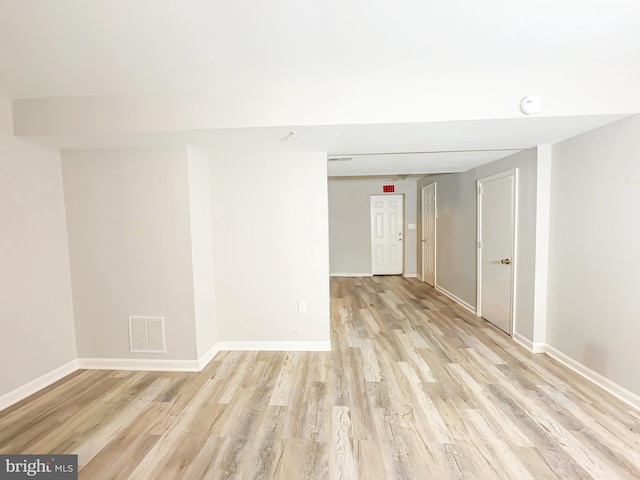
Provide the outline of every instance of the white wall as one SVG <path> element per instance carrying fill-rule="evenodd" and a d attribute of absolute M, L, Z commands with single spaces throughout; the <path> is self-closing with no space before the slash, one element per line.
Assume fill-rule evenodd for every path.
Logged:
<path fill-rule="evenodd" d="M 546 343 L 547 306 L 548 300 L 549 238 L 551 182 L 552 145 L 538 145 L 537 149 L 536 174 L 536 195 L 535 252 L 534 281 L 534 300 L 533 335 L 531 339 L 534 344 L 532 348 L 541 350 L 540 346 Z"/>
<path fill-rule="evenodd" d="M 34 146 L 12 137 L 9 102 L 0 99 L 0 329 L 0 365 L 0 396 L 76 359 L 76 353 L 68 250 L 60 156 L 57 150 Z"/>
<path fill-rule="evenodd" d="M 62 157 L 78 353 L 80 358 L 118 358 L 195 359 L 197 355 L 195 328 L 187 161 L 186 150 L 161 150 L 64 151 Z M 166 316 L 167 354 L 129 353 L 128 330 L 128 315 Z"/>
<path fill-rule="evenodd" d="M 640 396 L 640 351 L 638 344 L 640 333 L 639 273 L 640 267 L 640 116 L 635 116 L 557 144 L 553 148 L 549 258 L 547 343 L 561 352 Z"/>
<path fill-rule="evenodd" d="M 382 194 L 382 185 L 395 184 L 395 194 L 404 194 L 404 273 L 411 275 L 416 274 L 416 230 L 408 230 L 408 224 L 416 224 L 416 180 L 390 181 L 363 179 L 329 179 L 329 202 L 330 274 L 371 274 L 371 237 L 370 214 L 370 196 L 374 194 Z"/>
<path fill-rule="evenodd" d="M 515 263 L 517 265 L 515 319 L 515 332 L 529 340 L 533 340 L 534 322 L 534 312 L 536 225 L 536 149 L 530 149 L 480 167 L 458 174 L 443 175 L 421 179 L 418 183 L 418 191 L 425 185 L 437 182 L 437 277 L 436 282 L 439 287 L 451 293 L 472 307 L 476 307 L 476 260 L 477 216 L 476 203 L 476 181 L 484 177 L 518 167 L 518 244 L 516 248 Z M 418 218 L 421 218 L 421 207 L 418 201 Z M 421 252 L 418 251 L 418 265 L 421 265 Z M 418 223 L 419 233 L 421 228 L 421 222 Z"/>
<path fill-rule="evenodd" d="M 213 347 L 217 340 L 217 332 L 213 253 L 213 239 L 209 158 L 205 153 L 196 148 L 189 146 L 187 150 L 188 160 L 189 201 L 194 297 L 195 323 L 197 342 L 197 355 L 200 359 Z"/>
<path fill-rule="evenodd" d="M 286 342 L 291 341 L 330 342 L 327 176 L 325 152 L 295 155 L 213 157 L 211 175 L 214 240 L 213 245 L 216 285 L 216 307 L 220 341 Z M 308 301 L 308 313 L 298 314 L 298 300 Z"/>

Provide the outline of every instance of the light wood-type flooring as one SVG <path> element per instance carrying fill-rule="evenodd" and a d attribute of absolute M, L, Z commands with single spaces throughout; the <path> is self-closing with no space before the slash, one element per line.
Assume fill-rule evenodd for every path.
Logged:
<path fill-rule="evenodd" d="M 544 355 L 532 355 L 502 333 L 417 280 L 396 277 L 332 278 L 331 352 L 222 352 L 200 373 L 79 371 L 0 414 L 0 453 L 78 453 L 81 479 L 288 479 L 510 479 L 640 479 L 640 414 Z"/>

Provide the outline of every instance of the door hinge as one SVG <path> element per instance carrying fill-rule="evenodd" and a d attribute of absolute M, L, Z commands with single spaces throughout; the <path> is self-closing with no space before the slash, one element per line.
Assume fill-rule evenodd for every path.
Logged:
<path fill-rule="evenodd" d="M 482 241 L 478 241 L 477 244 L 477 248 L 480 249 L 482 248 Z"/>
<path fill-rule="evenodd" d="M 482 185 L 478 185 L 478 194 L 481 195 L 483 194 L 483 190 Z"/>

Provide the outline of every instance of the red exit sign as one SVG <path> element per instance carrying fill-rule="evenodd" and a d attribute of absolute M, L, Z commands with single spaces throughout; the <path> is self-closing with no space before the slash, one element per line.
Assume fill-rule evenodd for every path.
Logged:
<path fill-rule="evenodd" d="M 384 185 L 383 188 L 383 193 L 393 193 L 395 188 L 394 185 Z"/>

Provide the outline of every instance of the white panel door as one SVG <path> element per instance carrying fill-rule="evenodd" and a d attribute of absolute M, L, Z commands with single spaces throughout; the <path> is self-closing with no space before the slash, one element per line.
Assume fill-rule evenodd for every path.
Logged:
<path fill-rule="evenodd" d="M 479 215 L 480 222 L 478 231 L 479 243 L 479 267 L 480 271 L 479 292 L 479 308 L 481 316 L 505 332 L 512 334 L 513 271 L 514 265 L 513 260 L 515 221 L 515 209 L 514 205 L 515 191 L 515 171 L 497 175 L 479 181 L 478 195 Z"/>
<path fill-rule="evenodd" d="M 436 225 L 436 184 L 434 183 L 422 188 L 422 280 L 431 286 L 435 286 L 435 271 Z"/>
<path fill-rule="evenodd" d="M 403 270 L 403 195 L 372 195 L 370 199 L 371 229 L 372 274 L 402 274 Z"/>

